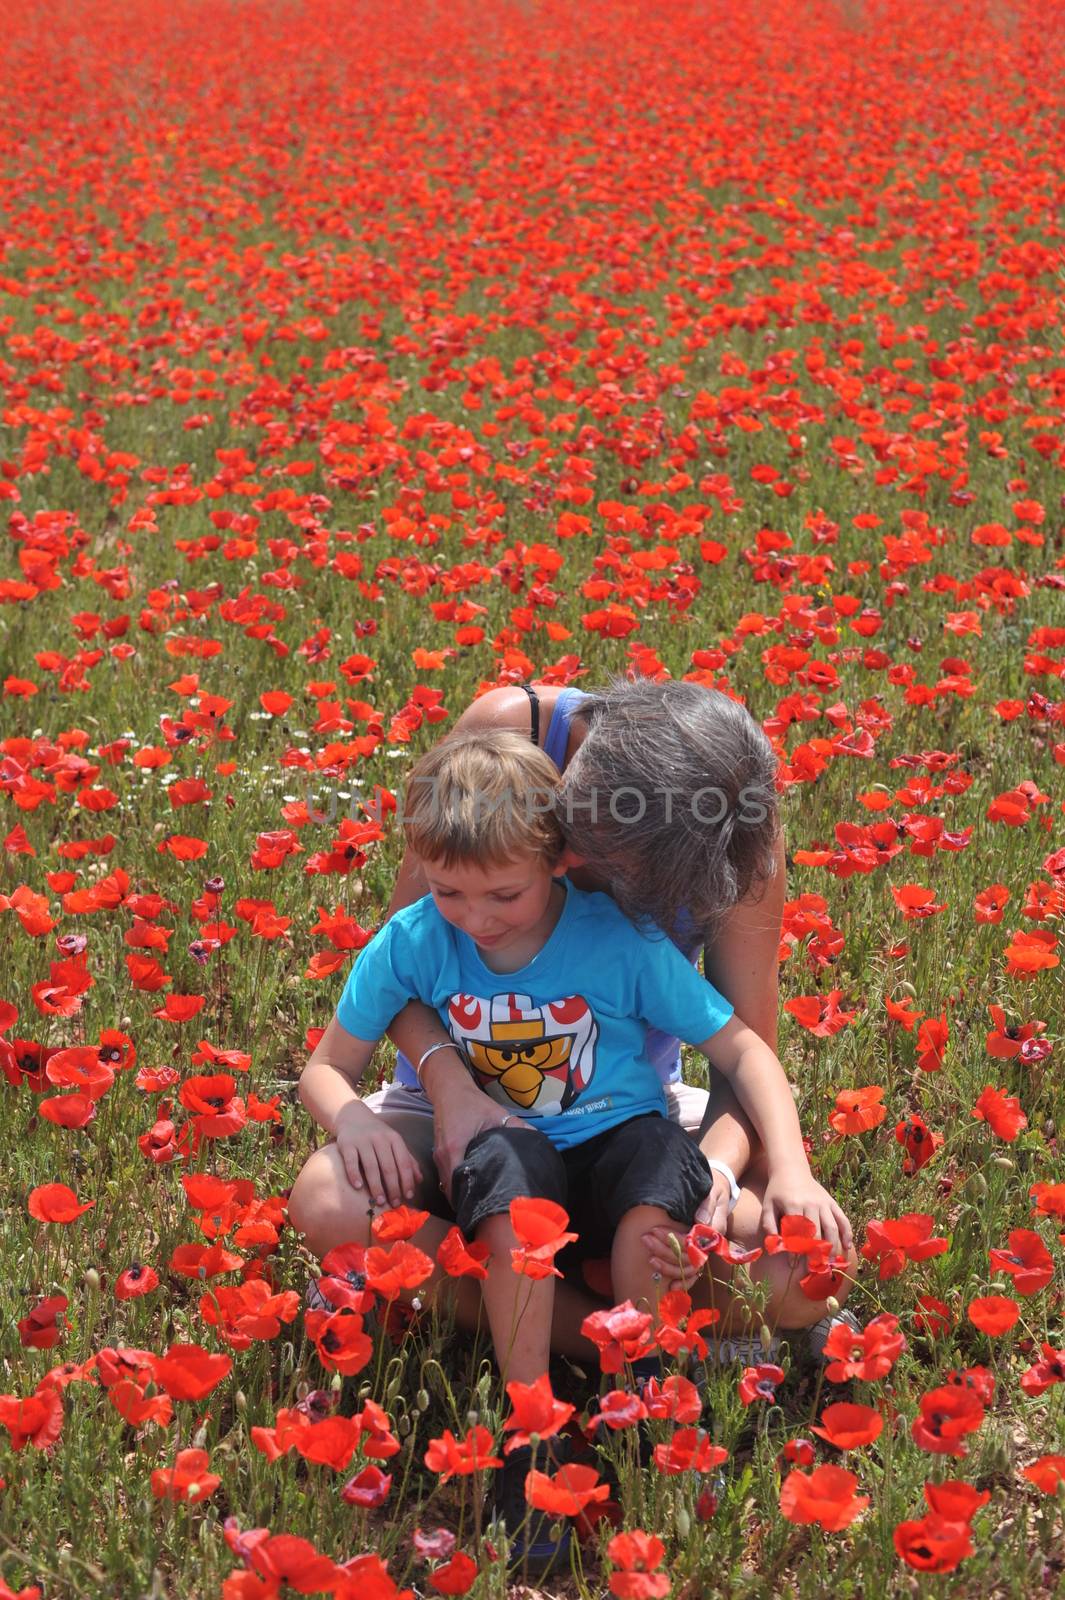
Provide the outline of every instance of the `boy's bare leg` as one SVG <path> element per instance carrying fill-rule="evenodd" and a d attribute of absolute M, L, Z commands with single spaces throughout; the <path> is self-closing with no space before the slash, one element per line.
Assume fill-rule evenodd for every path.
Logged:
<path fill-rule="evenodd" d="M 502 1382 L 533 1383 L 548 1370 L 552 1341 L 553 1309 L 557 1279 L 552 1276 L 534 1279 L 513 1270 L 510 1252 L 521 1243 L 506 1213 L 487 1217 L 477 1228 L 477 1239 L 489 1246 L 488 1275 L 481 1285 L 483 1304 L 491 1332 Z"/>
<path fill-rule="evenodd" d="M 662 1207 L 641 1204 L 624 1213 L 618 1225 L 613 1242 L 611 1257 L 611 1273 L 615 1300 L 620 1303 L 628 1298 L 639 1309 L 656 1314 L 663 1285 L 655 1279 L 643 1235 L 653 1228 L 668 1227 L 682 1237 L 687 1231 L 686 1225 L 673 1219 Z"/>
<path fill-rule="evenodd" d="M 308 1249 L 320 1259 L 333 1248 L 350 1241 L 364 1246 L 372 1243 L 371 1224 L 373 1212 L 368 1209 L 365 1191 L 356 1191 L 349 1182 L 337 1146 L 329 1142 L 312 1155 L 297 1178 L 289 1198 L 289 1216 L 293 1226 L 304 1235 Z M 451 1226 L 441 1218 L 431 1216 L 411 1242 L 434 1260 L 434 1274 L 422 1285 L 402 1297 L 409 1301 L 415 1297 L 426 1307 L 441 1293 L 450 1303 L 458 1326 L 471 1332 L 484 1322 L 487 1306 L 482 1304 L 482 1281 L 448 1276 L 436 1263 L 436 1251 Z M 597 1361 L 595 1347 L 579 1332 L 584 1318 L 602 1303 L 564 1280 L 547 1280 L 554 1285 L 550 1348 L 579 1361 Z M 503 1246 L 503 1270 L 525 1292 L 531 1280 L 518 1277 L 511 1268 L 509 1246 Z"/>

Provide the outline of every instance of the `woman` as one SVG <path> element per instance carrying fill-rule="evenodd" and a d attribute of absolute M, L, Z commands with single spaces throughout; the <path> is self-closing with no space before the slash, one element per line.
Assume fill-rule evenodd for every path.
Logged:
<path fill-rule="evenodd" d="M 477 699 L 458 720 L 455 731 L 515 730 L 533 738 L 564 772 L 560 799 L 569 875 L 581 888 L 609 891 L 629 915 L 657 922 L 692 960 L 703 950 L 706 975 L 740 1016 L 776 1051 L 779 943 L 785 890 L 785 853 L 775 791 L 776 757 L 762 729 L 739 703 L 691 682 L 637 679 L 595 694 L 556 686 L 498 688 Z M 506 1110 L 476 1088 L 435 1011 L 411 1003 L 388 1031 L 401 1054 L 394 1083 L 368 1101 L 382 1117 L 380 1167 L 391 1191 L 413 1156 L 426 1199 L 435 1179 L 448 1196 L 453 1170 L 478 1131 L 502 1123 Z M 850 1226 L 837 1205 L 815 1184 L 803 1159 L 792 1172 L 769 1174 L 755 1132 L 730 1090 L 719 1083 L 708 1093 L 681 1083 L 678 1041 L 658 1035 L 651 1054 L 666 1086 L 670 1115 L 696 1136 L 713 1121 L 722 1162 L 738 1182 L 719 1171 L 699 1215 L 743 1248 L 755 1248 L 785 1212 L 807 1214 L 830 1243 L 854 1265 Z M 304 1168 L 290 1201 L 290 1212 L 319 1253 L 339 1239 L 352 1196 L 327 1146 Z M 764 1256 L 754 1270 L 770 1287 L 763 1319 L 772 1327 L 815 1328 L 815 1348 L 828 1334 L 825 1305 L 808 1299 L 798 1288 L 794 1257 Z M 579 1288 L 556 1298 L 558 1348 L 578 1350 L 580 1319 L 595 1305 Z M 648 1250 L 666 1289 L 683 1280 L 672 1240 L 647 1236 Z M 416 864 L 404 858 L 387 915 L 427 893 Z M 749 1315 L 731 1301 L 725 1276 L 714 1288 L 725 1332 L 739 1332 L 751 1325 Z M 345 1034 L 334 1018 L 314 1055 L 341 1065 Z M 418 1084 L 411 1062 L 417 1062 L 432 1116 Z"/>

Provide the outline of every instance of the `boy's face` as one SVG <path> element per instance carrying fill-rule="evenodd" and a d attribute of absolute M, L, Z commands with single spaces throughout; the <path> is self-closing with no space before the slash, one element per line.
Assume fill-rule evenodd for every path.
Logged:
<path fill-rule="evenodd" d="M 433 900 L 444 919 L 470 936 L 478 947 L 505 956 L 510 948 L 529 960 L 539 946 L 534 942 L 542 930 L 545 940 L 553 925 L 551 886 L 566 870 L 562 861 L 553 866 L 541 856 L 527 853 L 500 865 L 429 862 L 421 863 Z M 524 952 L 525 945 L 531 946 L 527 957 Z"/>

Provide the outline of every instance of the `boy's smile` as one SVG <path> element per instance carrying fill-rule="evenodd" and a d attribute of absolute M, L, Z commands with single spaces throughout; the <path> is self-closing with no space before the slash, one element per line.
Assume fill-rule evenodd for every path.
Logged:
<path fill-rule="evenodd" d="M 566 870 L 561 862 L 551 865 L 543 856 L 529 853 L 497 865 L 458 861 L 446 867 L 442 862 L 422 861 L 423 872 L 438 910 L 444 919 L 467 934 L 482 952 L 494 957 L 488 964 L 496 971 L 516 971 L 529 962 L 542 949 L 557 922 L 564 903 L 564 892 L 557 880 Z"/>

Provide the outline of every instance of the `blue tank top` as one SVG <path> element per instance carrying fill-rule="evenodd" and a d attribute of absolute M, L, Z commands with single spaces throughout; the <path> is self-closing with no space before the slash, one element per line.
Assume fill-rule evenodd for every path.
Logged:
<path fill-rule="evenodd" d="M 565 766 L 570 727 L 574 713 L 587 696 L 582 690 L 566 686 L 558 693 L 550 719 L 540 741 L 541 747 L 561 771 Z M 681 1077 L 680 1045 L 677 1038 L 655 1029 L 647 1029 L 646 1052 L 663 1083 L 677 1082 Z M 679 937 L 674 941 L 688 960 L 697 962 L 702 942 L 695 924 L 689 916 L 685 916 Z M 418 1082 L 413 1066 L 405 1056 L 398 1052 L 394 1082 L 418 1089 Z"/>

